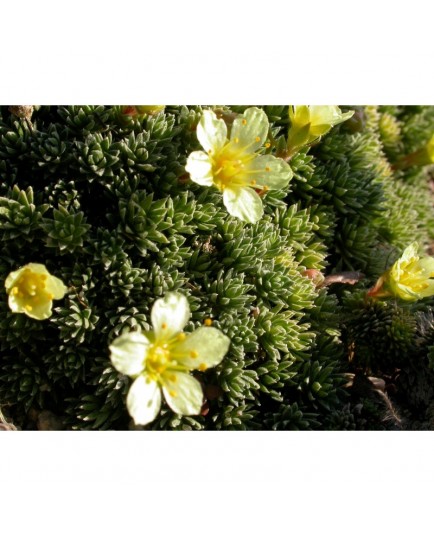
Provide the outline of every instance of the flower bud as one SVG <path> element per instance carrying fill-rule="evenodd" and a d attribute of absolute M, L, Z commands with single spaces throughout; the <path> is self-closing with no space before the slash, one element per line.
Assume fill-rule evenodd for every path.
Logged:
<path fill-rule="evenodd" d="M 293 154 L 303 146 L 312 143 L 331 130 L 332 127 L 347 120 L 354 115 L 354 111 L 342 113 L 338 106 L 289 106 L 289 117 L 291 122 L 291 126 L 288 135 L 287 146 L 289 154 Z"/>

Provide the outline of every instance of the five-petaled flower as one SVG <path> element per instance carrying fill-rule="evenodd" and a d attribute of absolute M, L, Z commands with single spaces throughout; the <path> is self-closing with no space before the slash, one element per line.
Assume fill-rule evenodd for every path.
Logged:
<path fill-rule="evenodd" d="M 417 242 L 414 242 L 404 250 L 402 255 L 392 266 L 388 271 L 379 278 L 376 284 L 367 294 L 373 298 L 382 297 L 394 296 L 406 301 L 413 301 L 434 295 L 434 257 L 429 257 L 419 258 L 417 252 L 419 247 Z"/>
<path fill-rule="evenodd" d="M 42 320 L 49 318 L 52 313 L 52 301 L 63 298 L 68 289 L 60 279 L 50 274 L 44 264 L 30 263 L 11 273 L 6 278 L 5 284 L 6 290 L 9 297 L 8 304 L 13 313 L 23 313 L 32 318 Z"/>
<path fill-rule="evenodd" d="M 270 189 L 280 189 L 286 187 L 292 177 L 292 170 L 284 160 L 270 155 L 260 155 L 256 152 L 262 147 L 267 138 L 269 126 L 268 119 L 264 111 L 252 106 L 235 119 L 231 128 L 230 140 L 227 136 L 227 126 L 223 119 L 218 119 L 212 110 L 205 110 L 197 127 L 197 137 L 205 151 L 195 151 L 189 155 L 186 168 L 193 181 L 203 186 L 214 186 L 223 193 L 223 201 L 230 214 L 246 222 L 253 223 L 259 220 L 263 213 L 262 201 L 256 190 L 264 192 Z"/>
<path fill-rule="evenodd" d="M 354 111 L 342 113 L 338 106 L 328 105 L 323 106 L 321 105 L 302 105 L 298 106 L 289 106 L 289 116 L 291 124 L 288 134 L 287 146 L 290 154 L 294 153 L 301 147 L 313 142 L 331 130 L 332 127 L 347 120 L 353 116 Z"/>
<path fill-rule="evenodd" d="M 196 415 L 200 413 L 203 401 L 203 393 L 200 383 L 188 373 L 192 370 L 203 371 L 220 363 L 228 350 L 231 340 L 215 327 L 201 327 L 189 334 L 182 331 L 191 316 L 187 298 L 180 293 L 170 292 L 163 298 L 156 300 L 151 311 L 152 332 L 130 332 L 117 337 L 110 346 L 112 364 L 120 372 L 135 378 L 127 395 L 127 407 L 136 424 L 145 425 L 153 421 L 161 408 L 161 390 L 168 405 L 174 412 L 184 415 Z"/>

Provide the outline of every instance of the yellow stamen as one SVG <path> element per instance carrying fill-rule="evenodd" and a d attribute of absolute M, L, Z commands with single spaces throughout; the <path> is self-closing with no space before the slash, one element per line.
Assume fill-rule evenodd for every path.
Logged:
<path fill-rule="evenodd" d="M 177 339 L 177 340 L 181 342 L 185 340 L 186 338 L 186 334 L 183 332 L 182 332 L 178 334 Z"/>
<path fill-rule="evenodd" d="M 260 137 L 257 136 L 255 139 L 256 142 L 259 142 L 260 141 Z"/>
<path fill-rule="evenodd" d="M 263 192 L 267 192 L 269 189 L 269 187 L 268 186 L 264 186 L 263 188 Z"/>
<path fill-rule="evenodd" d="M 247 125 L 247 120 L 245 119 L 243 119 L 242 122 L 243 125 Z"/>
<path fill-rule="evenodd" d="M 233 139 L 234 143 L 239 143 L 239 138 L 236 137 L 235 139 L 234 137 L 234 141 Z"/>
<path fill-rule="evenodd" d="M 192 350 L 190 353 L 190 356 L 193 358 L 197 358 L 199 354 L 198 353 L 196 350 Z"/>
<path fill-rule="evenodd" d="M 205 326 L 211 326 L 212 324 L 212 319 L 208 318 L 207 317 L 204 321 Z"/>
<path fill-rule="evenodd" d="M 31 310 L 32 312 L 33 307 L 30 305 L 25 305 L 25 309 L 30 312 Z"/>
<path fill-rule="evenodd" d="M 199 371 L 204 371 L 208 368 L 206 364 L 205 363 L 201 363 L 198 368 Z"/>
<path fill-rule="evenodd" d="M 268 148 L 272 145 L 270 144 L 272 143 L 268 142 L 266 144 L 265 142 L 265 147 Z"/>
<path fill-rule="evenodd" d="M 256 180 L 252 179 L 250 182 L 251 185 L 256 185 Z"/>
<path fill-rule="evenodd" d="M 268 173 L 270 171 L 270 167 L 267 166 L 265 169 Z"/>
<path fill-rule="evenodd" d="M 19 293 L 19 291 L 18 286 L 17 288 L 16 286 L 12 288 L 11 293 L 14 295 L 18 295 Z"/>
<path fill-rule="evenodd" d="M 166 323 L 162 323 L 161 328 L 162 326 L 163 331 L 165 329 L 167 329 L 167 324 Z"/>
<path fill-rule="evenodd" d="M 176 392 L 172 390 L 169 391 L 170 396 L 175 397 L 177 396 Z"/>
<path fill-rule="evenodd" d="M 169 376 L 169 380 L 175 383 L 177 382 L 177 377 L 173 374 Z"/>

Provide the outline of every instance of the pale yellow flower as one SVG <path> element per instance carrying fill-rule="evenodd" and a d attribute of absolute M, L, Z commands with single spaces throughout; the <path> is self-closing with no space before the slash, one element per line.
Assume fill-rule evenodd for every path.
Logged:
<path fill-rule="evenodd" d="M 67 290 L 67 288 L 60 279 L 50 274 L 43 264 L 34 263 L 30 263 L 9 274 L 5 282 L 6 291 L 9 296 L 8 304 L 13 313 L 23 313 L 32 318 L 40 320 L 46 319 L 50 317 L 52 313 L 52 301 L 63 298 Z"/>
<path fill-rule="evenodd" d="M 354 111 L 342 113 L 338 106 L 328 105 L 313 105 L 309 106 L 305 105 L 299 106 L 289 106 L 289 117 L 291 122 L 291 126 L 288 135 L 287 145 L 290 152 L 294 152 L 298 148 L 311 143 L 330 131 L 332 127 L 347 120 L 353 116 Z"/>
<path fill-rule="evenodd" d="M 215 327 L 201 327 L 188 335 L 182 331 L 190 317 L 190 310 L 187 299 L 183 294 L 171 292 L 161 299 L 156 300 L 151 311 L 151 319 L 154 330 L 150 332 L 130 332 L 117 337 L 110 346 L 112 364 L 120 372 L 135 378 L 127 396 L 127 407 L 136 424 L 145 425 L 153 421 L 160 410 L 163 394 L 168 405 L 176 413 L 184 415 L 199 415 L 203 402 L 203 393 L 200 383 L 188 373 L 193 370 L 203 371 L 220 363 L 228 350 L 230 343 L 230 339 Z"/>
<path fill-rule="evenodd" d="M 195 151 L 189 155 L 186 167 L 193 181 L 203 186 L 213 186 L 222 192 L 224 204 L 230 214 L 246 222 L 253 223 L 259 220 L 263 214 L 262 200 L 257 190 L 262 192 L 272 189 L 280 189 L 286 187 L 292 177 L 292 170 L 284 160 L 270 155 L 260 155 L 256 153 L 264 144 L 268 134 L 269 126 L 268 119 L 264 111 L 255 107 L 251 107 L 233 121 L 229 140 L 225 121 L 217 118 L 211 110 L 204 111 L 197 128 L 197 137 L 205 151 Z"/>
<path fill-rule="evenodd" d="M 405 249 L 402 255 L 385 274 L 380 277 L 376 284 L 367 294 L 372 297 L 381 297 L 394 296 L 406 301 L 414 301 L 434 295 L 434 258 L 428 257 L 419 258 L 417 252 L 419 247 L 416 241 Z"/>

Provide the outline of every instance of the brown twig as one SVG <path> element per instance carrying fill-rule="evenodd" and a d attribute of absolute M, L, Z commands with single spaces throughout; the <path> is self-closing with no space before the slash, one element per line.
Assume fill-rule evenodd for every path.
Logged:
<path fill-rule="evenodd" d="M 352 271 L 344 272 L 329 275 L 325 277 L 323 282 L 321 283 L 320 287 L 328 286 L 332 284 L 338 283 L 343 284 L 349 284 L 353 285 L 365 278 L 365 275 L 360 272 Z"/>

